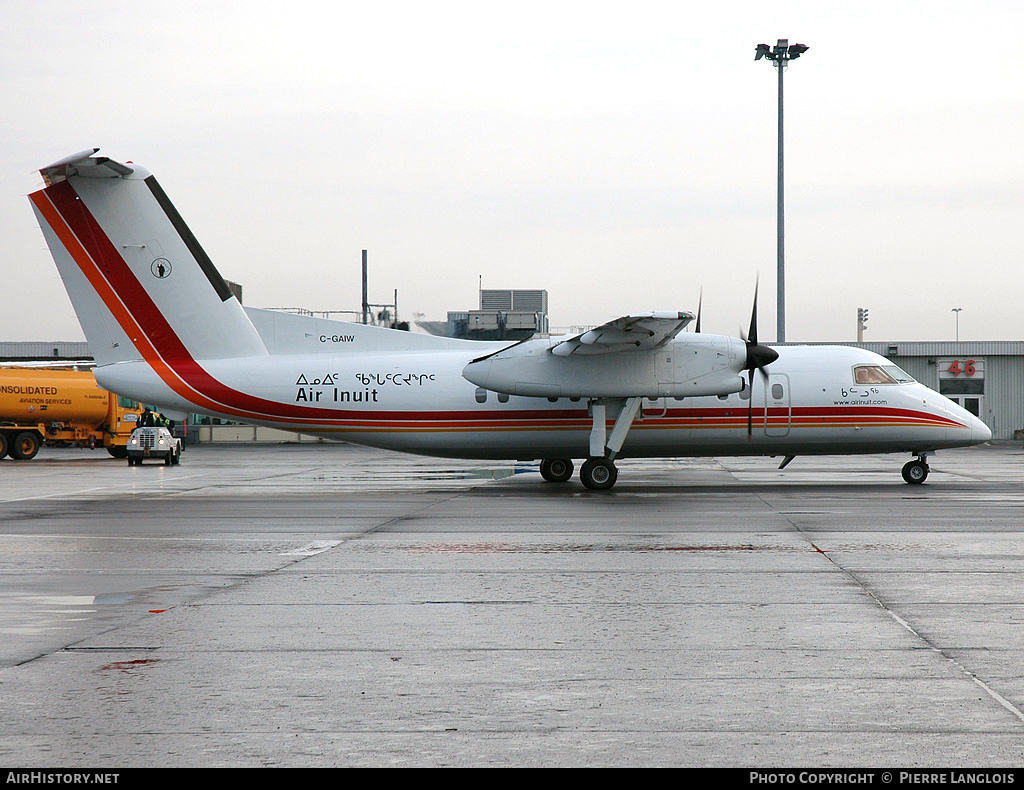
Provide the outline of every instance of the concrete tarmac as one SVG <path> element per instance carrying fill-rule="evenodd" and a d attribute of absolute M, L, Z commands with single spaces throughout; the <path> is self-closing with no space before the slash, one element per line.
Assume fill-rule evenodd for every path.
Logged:
<path fill-rule="evenodd" d="M 43 449 L 31 463 L 0 459 L 0 763 L 21 767 L 244 766 L 513 766 L 1020 767 L 1024 752 L 1024 452 L 1016 442 L 938 453 L 925 486 L 907 486 L 899 476 L 904 457 L 799 458 L 781 472 L 770 458 L 621 461 L 617 488 L 603 493 L 542 482 L 534 465 L 425 459 L 341 445 L 206 446 L 189 448 L 180 465 L 130 467 L 101 451 Z"/>

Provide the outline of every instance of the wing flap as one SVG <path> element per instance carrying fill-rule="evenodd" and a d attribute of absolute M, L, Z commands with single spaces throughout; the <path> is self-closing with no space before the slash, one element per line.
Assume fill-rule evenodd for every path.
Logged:
<path fill-rule="evenodd" d="M 577 355 L 593 355 L 651 350 L 665 345 L 689 324 L 695 317 L 693 313 L 674 311 L 655 311 L 648 313 L 624 316 L 559 342 L 550 349 L 553 354 L 562 357 Z"/>

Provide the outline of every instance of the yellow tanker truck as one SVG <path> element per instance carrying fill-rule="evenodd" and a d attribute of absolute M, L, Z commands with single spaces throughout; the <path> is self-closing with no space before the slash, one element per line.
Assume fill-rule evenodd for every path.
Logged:
<path fill-rule="evenodd" d="M 113 457 L 127 458 L 127 443 L 141 412 L 137 404 L 122 405 L 116 395 L 100 388 L 91 372 L 53 369 L 2 368 L 0 372 L 0 460 L 8 455 L 15 460 L 27 460 L 34 457 L 42 444 L 61 446 L 104 447 Z"/>

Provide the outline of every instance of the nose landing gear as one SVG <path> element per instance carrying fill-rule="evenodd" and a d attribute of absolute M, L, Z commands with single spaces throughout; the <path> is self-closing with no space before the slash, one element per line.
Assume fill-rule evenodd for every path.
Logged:
<path fill-rule="evenodd" d="M 915 485 L 922 484 L 927 479 L 930 469 L 927 463 L 926 455 L 922 454 L 917 457 L 917 459 L 906 463 L 902 469 L 902 475 L 905 481 L 909 484 Z"/>

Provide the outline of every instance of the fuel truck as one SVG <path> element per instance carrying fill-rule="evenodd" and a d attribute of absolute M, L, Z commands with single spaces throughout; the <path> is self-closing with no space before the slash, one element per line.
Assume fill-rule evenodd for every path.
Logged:
<path fill-rule="evenodd" d="M 42 445 L 58 446 L 103 447 L 115 458 L 126 458 L 128 440 L 137 423 L 141 410 L 138 405 L 100 388 L 91 372 L 57 369 L 0 368 L 0 460 L 9 455 L 14 460 L 27 460 L 35 457 Z"/>

